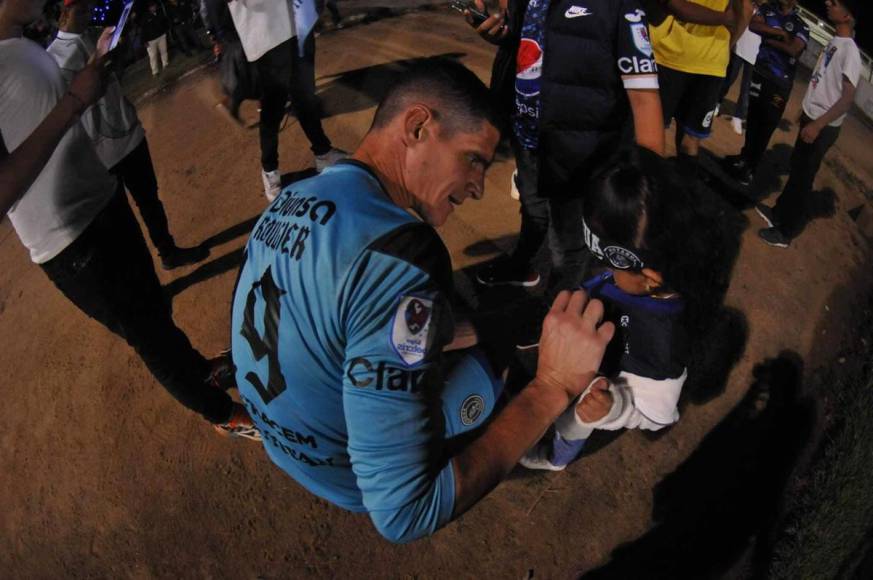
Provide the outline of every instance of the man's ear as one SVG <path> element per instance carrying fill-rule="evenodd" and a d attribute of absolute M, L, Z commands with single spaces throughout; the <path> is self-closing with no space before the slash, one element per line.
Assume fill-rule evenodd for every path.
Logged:
<path fill-rule="evenodd" d="M 429 129 L 428 125 L 433 117 L 431 111 L 427 106 L 420 104 L 414 104 L 408 108 L 404 116 L 404 142 L 408 146 L 423 140 L 427 136 Z"/>

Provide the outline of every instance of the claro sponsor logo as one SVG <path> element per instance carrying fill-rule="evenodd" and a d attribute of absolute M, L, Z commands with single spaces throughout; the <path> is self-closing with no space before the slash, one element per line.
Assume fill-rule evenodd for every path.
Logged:
<path fill-rule="evenodd" d="M 376 390 L 404 391 L 413 393 L 419 391 L 422 385 L 422 379 L 427 370 L 409 370 L 387 365 L 384 361 L 375 365 L 366 358 L 359 357 L 352 360 L 346 373 L 347 378 L 353 386 L 360 388 L 368 388 Z"/>
<path fill-rule="evenodd" d="M 619 58 L 617 62 L 619 70 L 624 74 L 655 74 L 657 71 L 656 65 L 654 60 L 649 58 L 639 58 L 635 56 L 633 57 L 625 57 Z"/>

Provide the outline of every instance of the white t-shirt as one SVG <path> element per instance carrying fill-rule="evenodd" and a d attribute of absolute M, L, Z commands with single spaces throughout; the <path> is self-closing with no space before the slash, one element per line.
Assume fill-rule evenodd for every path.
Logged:
<path fill-rule="evenodd" d="M 290 0 L 230 0 L 228 6 L 244 52 L 248 61 L 253 62 L 257 60 L 267 52 L 273 48 L 295 36 L 294 15 Z"/>
<path fill-rule="evenodd" d="M 28 248 L 33 263 L 44 263 L 58 254 L 80 235 L 109 201 L 116 190 L 117 183 L 100 161 L 87 134 L 79 123 L 75 123 L 60 141 L 46 165 L 28 190 L 7 214 L 21 241 Z M 0 134 L 9 152 L 14 152 L 54 108 L 66 92 L 66 84 L 56 63 L 40 46 L 30 40 L 18 38 L 0 41 Z"/>
<path fill-rule="evenodd" d="M 811 119 L 817 119 L 830 109 L 841 98 L 844 77 L 857 88 L 862 70 L 862 63 L 859 50 L 853 39 L 846 37 L 834 37 L 820 55 L 805 95 L 802 105 L 804 113 Z M 841 125 L 845 118 L 845 114 L 829 124 L 834 127 Z"/>
<path fill-rule="evenodd" d="M 753 65 L 755 64 L 762 40 L 760 35 L 747 28 L 737 41 L 734 49 L 734 53 L 745 61 Z"/>
<path fill-rule="evenodd" d="M 104 96 L 94 105 L 84 112 L 81 118 L 82 124 L 94 144 L 99 157 L 105 166 L 110 169 L 122 160 L 141 143 L 144 137 L 144 131 L 134 107 L 125 97 L 117 77 L 111 73 Z M 84 35 L 58 31 L 57 37 L 46 50 L 57 62 L 68 86 L 75 73 L 84 68 L 92 54 L 96 51 L 96 46 L 92 40 Z"/>

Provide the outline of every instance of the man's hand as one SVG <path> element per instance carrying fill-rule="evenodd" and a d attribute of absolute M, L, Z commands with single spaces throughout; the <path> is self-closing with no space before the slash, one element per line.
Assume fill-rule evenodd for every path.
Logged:
<path fill-rule="evenodd" d="M 477 33 L 484 39 L 490 43 L 495 44 L 499 44 L 508 34 L 508 28 L 505 22 L 506 17 L 505 10 L 501 9 L 500 11 L 490 15 L 481 25 L 476 28 Z M 471 26 L 475 26 L 472 15 L 468 10 L 464 12 L 467 21 Z M 474 0 L 477 9 L 484 12 L 485 6 L 483 0 Z"/>
<path fill-rule="evenodd" d="M 576 409 L 576 413 L 581 420 L 587 423 L 593 423 L 600 420 L 606 416 L 612 408 L 613 402 L 613 398 L 612 394 L 609 390 L 609 381 L 603 377 L 593 383 L 589 391 L 582 399 Z"/>
<path fill-rule="evenodd" d="M 801 139 L 806 143 L 811 144 L 817 139 L 823 127 L 816 121 L 811 121 L 801 128 L 800 135 Z"/>
<path fill-rule="evenodd" d="M 111 39 L 115 29 L 115 26 L 104 28 L 104 29 L 97 41 L 97 49 L 95 55 L 96 58 L 102 58 L 110 51 Z"/>
<path fill-rule="evenodd" d="M 609 322 L 601 324 L 603 305 L 599 300 L 589 300 L 585 292 L 581 290 L 573 292 L 562 291 L 556 298 L 544 321 L 540 340 L 538 365 L 535 381 L 551 388 L 563 390 L 570 400 L 578 396 L 590 383 L 600 366 L 606 347 L 614 333 L 614 325 Z"/>

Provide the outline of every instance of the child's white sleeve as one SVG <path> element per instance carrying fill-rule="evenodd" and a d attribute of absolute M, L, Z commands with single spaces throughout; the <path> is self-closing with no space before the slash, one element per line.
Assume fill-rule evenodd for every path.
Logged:
<path fill-rule="evenodd" d="M 613 398 L 613 404 L 608 414 L 599 421 L 588 423 L 581 420 L 576 412 L 576 406 L 588 392 L 590 386 L 561 416 L 556 423 L 556 430 L 566 439 L 578 439 L 587 438 L 594 429 L 615 430 L 624 428 L 635 429 L 659 430 L 679 420 L 677 405 L 682 387 L 687 377 L 687 368 L 680 377 L 656 380 L 623 371 L 610 383 L 609 390 Z"/>

